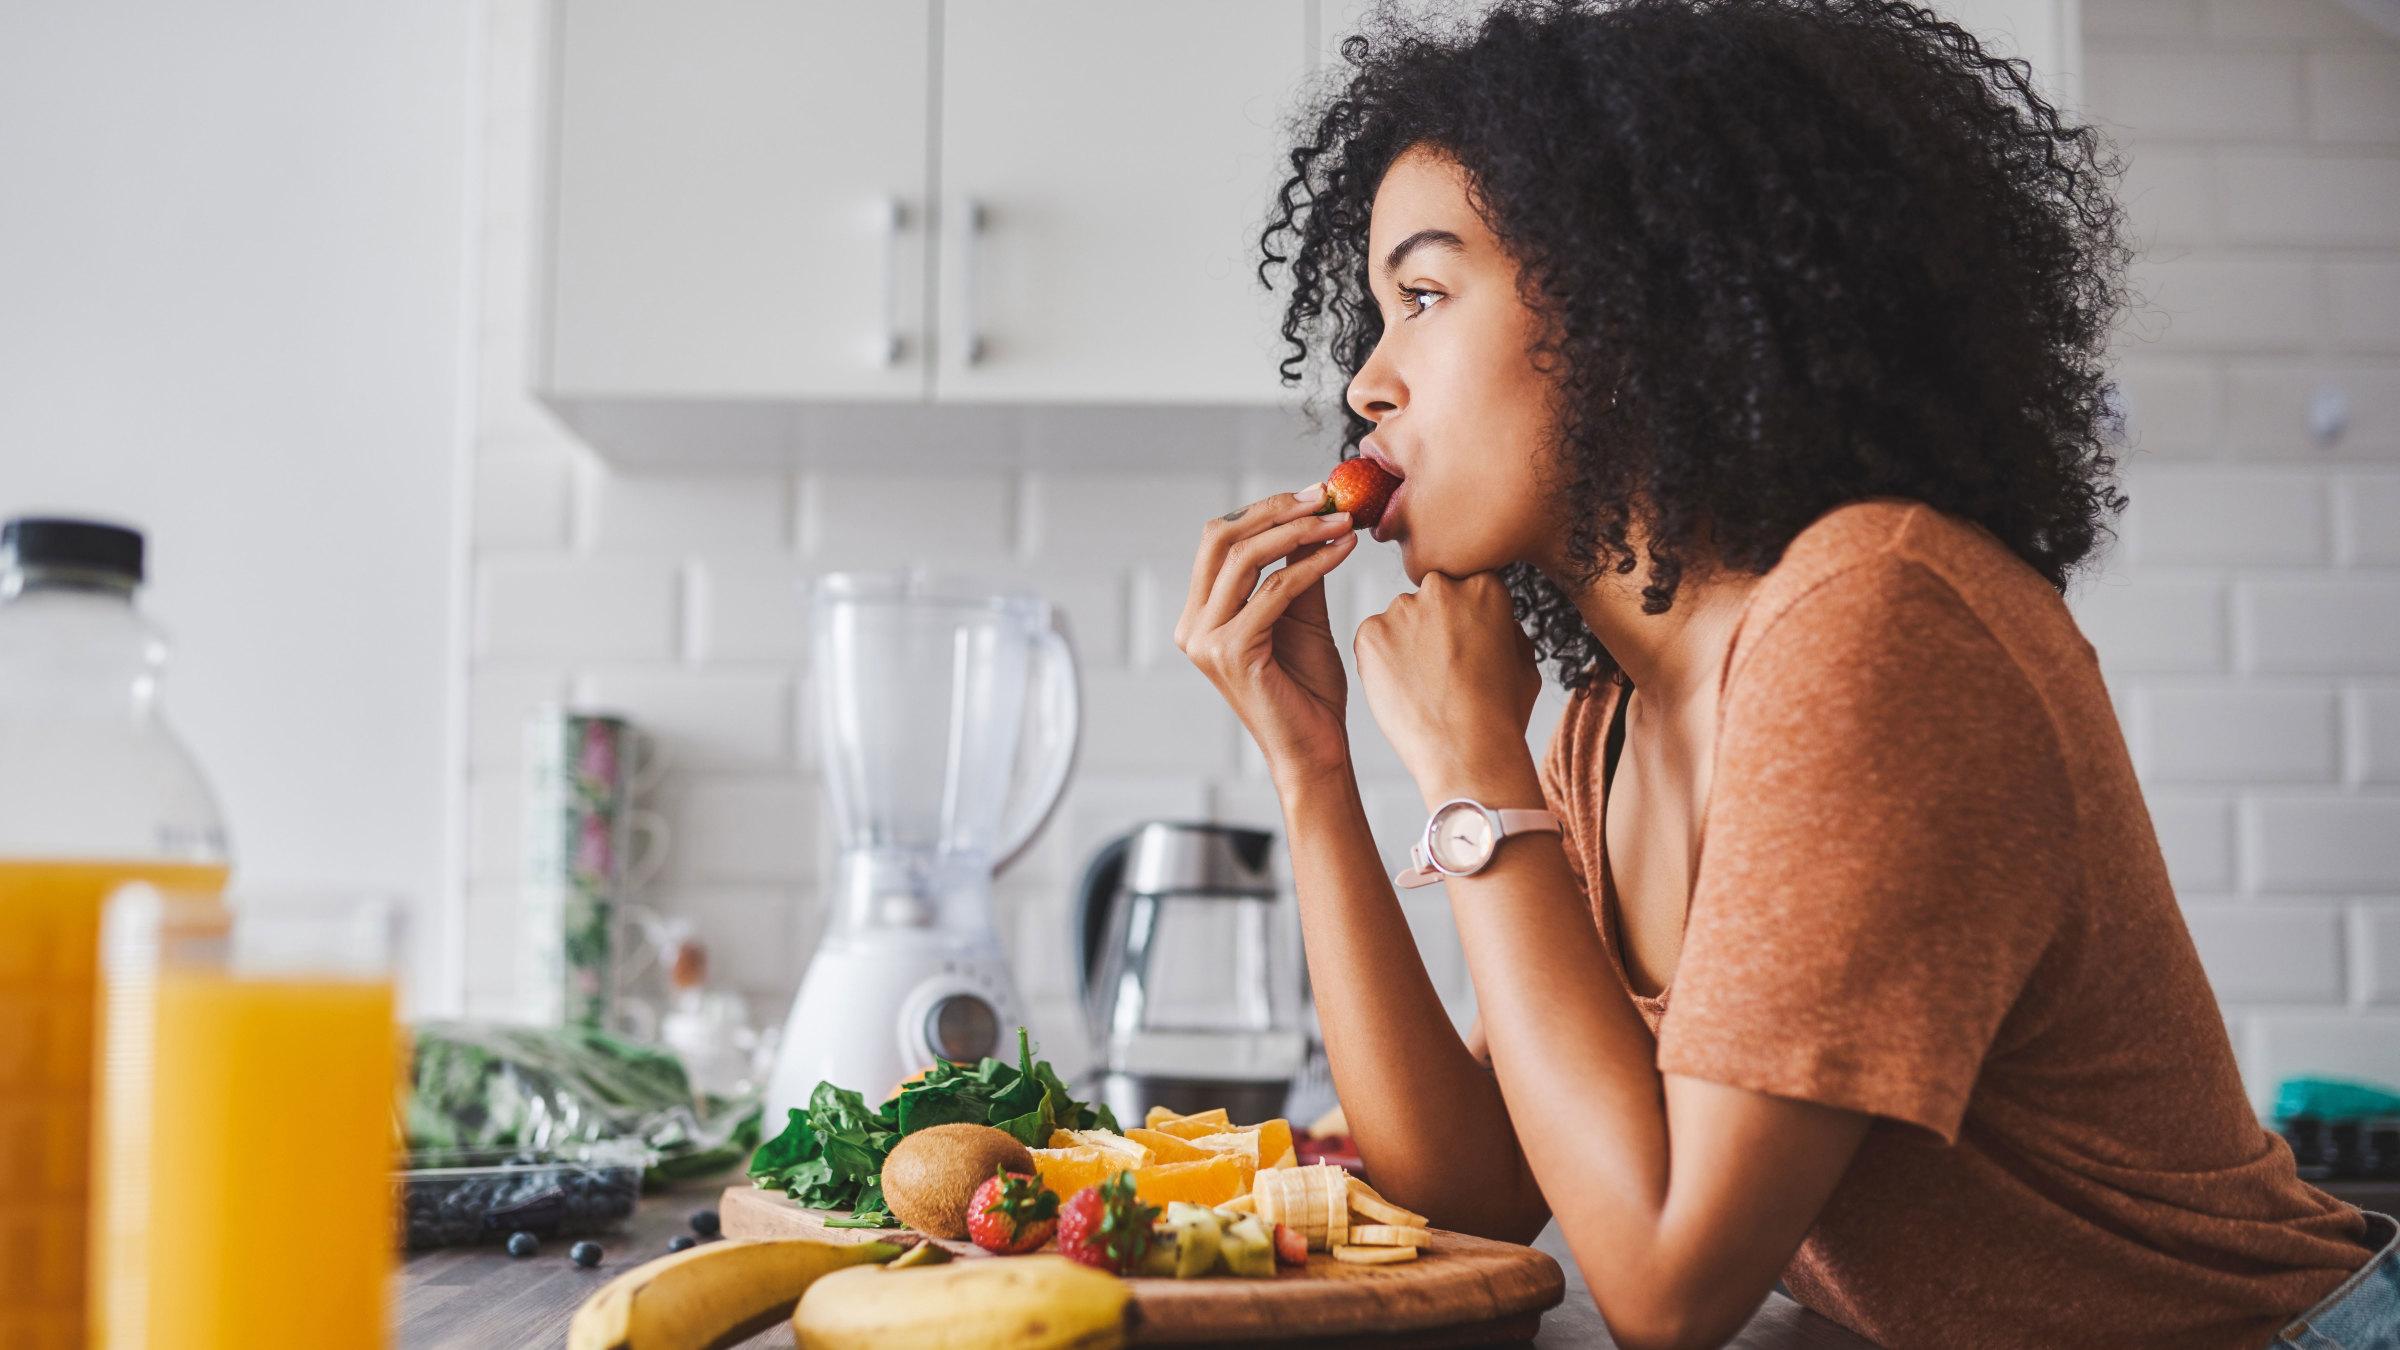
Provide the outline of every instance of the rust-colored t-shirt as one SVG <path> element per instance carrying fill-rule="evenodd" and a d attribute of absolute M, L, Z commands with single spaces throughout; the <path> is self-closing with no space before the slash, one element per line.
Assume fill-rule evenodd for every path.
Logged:
<path fill-rule="evenodd" d="M 2367 1258 L 2360 1212 L 2297 1179 L 2290 1149 L 2251 1114 L 2221 1016 L 2178 908 L 2096 659 L 2054 589 L 1984 529 L 1916 503 L 1876 499 L 1836 509 L 1806 529 L 1748 597 L 1722 675 L 1718 736 L 1683 947 L 1668 990 L 1635 1001 L 1658 1038 L 1659 1070 L 1869 1113 L 1878 1119 L 1784 1276 L 1799 1301 L 1887 1347 L 2260 1347 Z M 1614 690 L 1593 685 L 1572 699 L 1541 766 L 1546 797 L 1565 825 L 1567 851 L 1623 984 L 1603 872 L 1602 767 Z"/>

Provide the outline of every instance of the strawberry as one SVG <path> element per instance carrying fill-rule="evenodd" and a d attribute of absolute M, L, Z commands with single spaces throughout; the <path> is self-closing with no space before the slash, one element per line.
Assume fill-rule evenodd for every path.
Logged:
<path fill-rule="evenodd" d="M 1387 471 L 1375 460 L 1359 457 L 1340 461 L 1326 477 L 1324 502 L 1315 514 L 1322 515 L 1340 511 L 1349 511 L 1354 528 L 1371 530 L 1379 523 L 1386 506 L 1401 480 Z"/>
<path fill-rule="evenodd" d="M 1120 1171 L 1101 1183 L 1081 1190 L 1064 1203 L 1058 1223 L 1058 1251 L 1077 1262 L 1123 1276 L 1133 1271 L 1146 1253 L 1152 1236 L 1152 1222 L 1160 1211 L 1137 1200 L 1131 1171 Z"/>
<path fill-rule="evenodd" d="M 1302 1235 L 1283 1224 L 1277 1222 L 1272 1230 L 1277 1258 L 1280 1263 L 1288 1265 L 1305 1266 L 1307 1259 L 1307 1241 Z"/>
<path fill-rule="evenodd" d="M 1016 1255 L 1032 1251 L 1046 1244 L 1058 1226 L 1058 1199 L 1055 1193 L 1042 1185 L 1038 1177 L 1012 1172 L 1000 1167 L 992 1178 L 983 1181 L 968 1204 L 967 1234 L 977 1246 L 999 1255 Z"/>

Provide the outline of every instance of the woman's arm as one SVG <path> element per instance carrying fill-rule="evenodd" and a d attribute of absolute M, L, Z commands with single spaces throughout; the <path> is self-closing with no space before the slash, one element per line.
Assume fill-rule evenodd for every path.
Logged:
<path fill-rule="evenodd" d="M 1612 968 L 1554 833 L 1510 839 L 1482 872 L 1446 880 L 1499 1086 L 1521 1150 L 1613 1335 L 1626 1350 L 1723 1344 L 1755 1312 L 1823 1207 L 1864 1137 L 1868 1116 L 1656 1071 L 1654 1041 L 1635 1007 L 1602 977 Z M 1466 795 L 1495 805 L 1540 801 L 1533 765 L 1518 743 L 1521 765 L 1464 766 L 1428 785 L 1429 803 Z M 1368 1157 L 1380 1183 L 1382 1159 Z"/>
<path fill-rule="evenodd" d="M 1313 984 L 1340 1095 L 1362 1149 L 1374 1158 L 1378 1182 L 1451 1227 L 1530 1238 L 1544 1222 L 1540 1199 L 1519 1157 L 1490 1071 L 1468 1055 L 1435 995 L 1377 855 L 1360 802 L 1347 742 L 1346 677 L 1330 628 L 1323 578 L 1355 548 L 1356 534 L 1345 516 L 1318 517 L 1322 484 L 1240 507 L 1204 525 L 1174 640 L 1225 697 L 1258 744 L 1283 802 Z"/>
<path fill-rule="evenodd" d="M 1353 1136 L 1381 1191 L 1449 1228 L 1515 1241 L 1531 1241 L 1548 1219 L 1548 1210 L 1515 1142 L 1499 1083 L 1457 1034 L 1432 985 L 1374 844 L 1351 772 L 1314 774 L 1280 786 L 1318 1015 L 1338 1091 Z"/>
<path fill-rule="evenodd" d="M 1870 1118 L 1863 1114 L 1681 1076 L 1661 1077 L 1649 1028 L 1610 976 L 1611 964 L 1556 833 L 1510 839 L 1482 872 L 1445 881 L 1475 989 L 1495 1079 L 1525 1162 L 1553 1213 L 1612 1333 L 1628 1350 L 1720 1344 L 1740 1328 L 1772 1286 L 1853 1158 Z M 1500 580 L 1487 574 L 1458 581 L 1432 573 L 1420 589 L 1362 627 L 1358 646 L 1363 678 L 1378 715 L 1418 782 L 1428 807 L 1462 795 L 1499 807 L 1534 806 L 1544 798 L 1522 731 L 1540 681 Z M 1363 1134 L 1360 1149 L 1381 1185 L 1386 1163 Z M 1395 1186 L 1391 1198 L 1412 1205 L 1418 1198 Z"/>

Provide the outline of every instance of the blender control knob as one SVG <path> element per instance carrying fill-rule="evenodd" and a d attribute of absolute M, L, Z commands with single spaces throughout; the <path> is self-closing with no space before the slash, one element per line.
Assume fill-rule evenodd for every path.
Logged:
<path fill-rule="evenodd" d="M 995 1051 L 1001 1029 L 997 1012 L 989 1002 L 975 994 L 961 992 L 941 998 L 928 1011 L 924 1027 L 926 1040 L 933 1052 L 944 1060 L 972 1064 Z"/>

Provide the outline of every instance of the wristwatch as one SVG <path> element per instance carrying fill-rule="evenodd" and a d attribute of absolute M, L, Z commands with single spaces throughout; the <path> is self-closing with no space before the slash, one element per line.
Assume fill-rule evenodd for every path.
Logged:
<path fill-rule="evenodd" d="M 1470 798 L 1456 798 L 1440 804 L 1431 814 L 1422 838 L 1411 846 L 1412 866 L 1394 875 L 1394 883 L 1401 888 L 1423 887 L 1447 876 L 1470 876 L 1488 865 L 1501 840 L 1516 834 L 1562 831 L 1556 815 L 1545 809 L 1494 809 Z"/>

